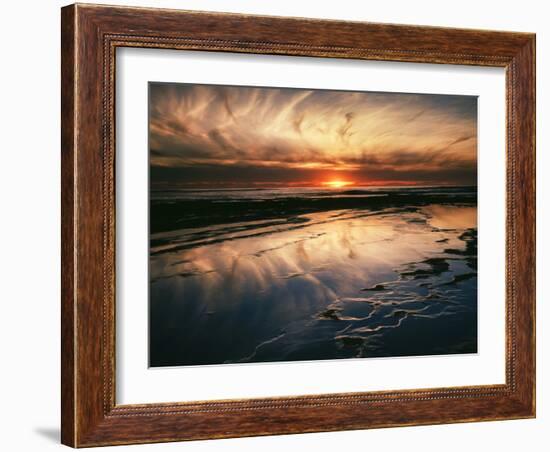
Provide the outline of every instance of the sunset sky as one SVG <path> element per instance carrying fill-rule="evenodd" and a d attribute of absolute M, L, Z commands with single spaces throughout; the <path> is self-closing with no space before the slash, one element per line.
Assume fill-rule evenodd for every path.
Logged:
<path fill-rule="evenodd" d="M 150 83 L 149 122 L 149 140 L 152 187 L 192 187 L 213 188 L 236 187 L 321 186 L 331 187 L 381 185 L 476 185 L 477 119 L 477 98 L 473 96 L 459 96 L 248 87 L 180 84 Z"/>

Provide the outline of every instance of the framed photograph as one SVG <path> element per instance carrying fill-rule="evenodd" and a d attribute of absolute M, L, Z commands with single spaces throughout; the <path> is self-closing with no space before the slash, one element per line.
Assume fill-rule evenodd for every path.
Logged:
<path fill-rule="evenodd" d="M 62 8 L 62 443 L 78 447 L 523 418 L 535 417 L 535 38 L 534 34 L 75 4 Z"/>

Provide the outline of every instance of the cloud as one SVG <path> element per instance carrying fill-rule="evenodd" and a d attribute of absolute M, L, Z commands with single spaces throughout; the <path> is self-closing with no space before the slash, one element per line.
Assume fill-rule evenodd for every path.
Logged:
<path fill-rule="evenodd" d="M 304 119 L 304 115 L 302 114 L 301 114 L 294 119 L 292 123 L 294 130 L 300 135 L 302 134 L 301 125 Z"/>
<path fill-rule="evenodd" d="M 152 83 L 150 87 L 150 114 L 149 137 L 152 165 L 164 168 L 201 168 L 201 181 L 215 180 L 220 175 L 241 169 L 241 183 L 263 183 L 262 178 L 271 180 L 274 173 L 282 182 L 300 177 L 311 177 L 310 182 L 319 182 L 318 177 L 327 177 L 310 171 L 347 172 L 366 184 L 375 176 L 390 181 L 397 175 L 407 173 L 423 180 L 441 180 L 443 176 L 449 178 L 448 184 L 473 179 L 463 172 L 467 170 L 475 175 L 477 140 L 477 98 L 470 96 L 452 96 L 417 94 L 404 94 L 272 88 Z M 159 183 L 163 183 L 162 172 L 158 172 Z"/>
<path fill-rule="evenodd" d="M 475 138 L 475 135 L 467 135 L 458 138 L 452 141 L 449 145 L 449 147 L 462 142 Z"/>

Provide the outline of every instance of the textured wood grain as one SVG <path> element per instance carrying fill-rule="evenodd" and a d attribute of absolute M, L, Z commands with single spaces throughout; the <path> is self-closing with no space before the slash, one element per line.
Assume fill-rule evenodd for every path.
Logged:
<path fill-rule="evenodd" d="M 74 8 L 62 9 L 62 27 L 61 31 L 62 49 L 61 53 L 62 93 L 61 103 L 62 117 L 61 144 L 61 208 L 62 246 L 61 255 L 62 259 L 61 286 L 62 293 L 61 344 L 61 386 L 62 392 L 61 409 L 63 417 L 61 433 L 61 439 L 64 444 L 75 444 L 75 404 L 77 387 L 74 383 L 75 371 L 75 326 L 74 317 L 76 313 L 74 302 L 74 252 L 76 244 L 74 238 L 74 227 L 75 223 L 74 210 L 74 177 L 75 123 L 74 118 L 75 114 L 74 101 L 75 67 L 74 51 L 75 47 Z"/>
<path fill-rule="evenodd" d="M 74 4 L 62 10 L 62 443 L 77 447 L 103 445 L 368 428 L 533 417 L 535 412 L 535 347 L 534 342 L 535 246 L 534 111 L 535 105 L 534 38 L 533 34 L 237 15 Z M 505 67 L 507 74 L 507 170 L 506 381 L 504 385 L 222 401 L 118 406 L 115 402 L 115 355 L 114 351 L 115 279 L 114 69 L 116 48 L 124 46 L 256 53 Z"/>

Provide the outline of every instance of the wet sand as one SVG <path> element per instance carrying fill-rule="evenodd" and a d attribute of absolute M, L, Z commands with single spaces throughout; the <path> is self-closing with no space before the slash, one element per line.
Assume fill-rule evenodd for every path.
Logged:
<path fill-rule="evenodd" d="M 426 193 L 408 190 L 359 192 L 347 191 L 339 193 L 289 197 L 268 195 L 255 199 L 172 199 L 168 197 L 151 205 L 150 298 L 150 365 L 155 366 L 189 365 L 468 353 L 477 352 L 477 237 L 475 191 L 447 192 L 443 190 Z"/>

